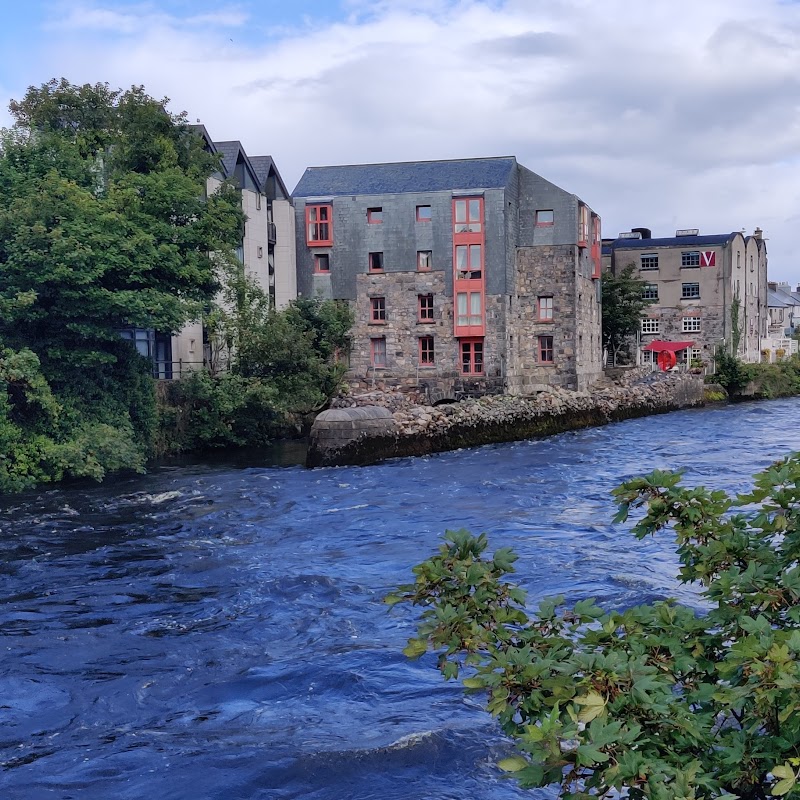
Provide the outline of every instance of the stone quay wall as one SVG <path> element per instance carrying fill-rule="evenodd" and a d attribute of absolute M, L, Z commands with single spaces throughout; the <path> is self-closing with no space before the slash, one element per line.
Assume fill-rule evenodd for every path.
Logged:
<path fill-rule="evenodd" d="M 421 455 L 486 444 L 538 438 L 562 432 L 648 415 L 662 413 L 703 404 L 704 385 L 702 375 L 652 373 L 638 383 L 595 390 L 591 393 L 570 391 L 554 387 L 531 397 L 496 395 L 433 407 L 399 403 L 334 409 L 318 414 L 310 433 L 307 466 L 368 465 L 390 458 Z M 373 409 L 368 425 L 365 409 Z"/>

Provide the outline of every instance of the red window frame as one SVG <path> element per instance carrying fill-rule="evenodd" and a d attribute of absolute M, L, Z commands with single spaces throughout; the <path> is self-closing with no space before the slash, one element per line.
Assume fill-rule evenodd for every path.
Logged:
<path fill-rule="evenodd" d="M 551 335 L 542 335 L 538 337 L 539 362 L 543 364 L 550 364 L 554 363 L 554 346 L 553 341 L 554 337 Z"/>
<path fill-rule="evenodd" d="M 434 323 L 434 299 L 432 293 L 418 295 L 418 322 L 423 323 Z"/>
<path fill-rule="evenodd" d="M 591 256 L 593 263 L 592 279 L 600 278 L 602 273 L 602 250 L 601 227 L 600 217 L 593 213 L 592 218 L 592 233 Z"/>
<path fill-rule="evenodd" d="M 537 320 L 541 322 L 554 322 L 554 299 L 552 295 L 546 295 L 537 297 Z"/>
<path fill-rule="evenodd" d="M 424 336 L 419 338 L 419 365 L 422 367 L 434 366 L 435 364 L 434 336 Z"/>
<path fill-rule="evenodd" d="M 484 375 L 484 339 L 480 338 L 474 339 L 459 339 L 460 370 L 462 375 Z"/>
<path fill-rule="evenodd" d="M 368 253 L 368 271 L 372 273 L 380 273 L 384 272 L 383 251 L 374 251 Z"/>
<path fill-rule="evenodd" d="M 371 366 L 374 368 L 386 368 L 387 363 L 386 359 L 387 357 L 386 338 L 383 337 L 370 338 L 370 356 Z"/>
<path fill-rule="evenodd" d="M 454 253 L 456 276 L 457 280 L 481 280 L 483 274 L 484 248 L 482 243 L 475 242 L 467 244 L 456 244 L 454 247 Z M 465 270 L 459 269 L 459 251 L 463 249 L 465 252 Z M 477 265 L 475 262 L 475 252 L 474 248 L 478 248 L 478 254 Z"/>
<path fill-rule="evenodd" d="M 332 204 L 318 204 L 316 205 L 307 205 L 305 209 L 307 243 L 309 247 L 332 246 L 333 242 L 333 223 Z"/>
<path fill-rule="evenodd" d="M 484 222 L 484 197 L 453 197 L 453 226 L 454 234 L 482 234 Z M 463 205 L 463 215 L 461 210 Z"/>
<path fill-rule="evenodd" d="M 432 220 L 432 207 L 429 205 L 416 205 L 416 221 L 423 223 L 430 223 Z M 422 216 L 420 212 L 423 209 L 427 209 L 427 216 Z"/>
<path fill-rule="evenodd" d="M 385 297 L 381 296 L 382 297 L 370 297 L 370 324 L 386 324 L 386 312 Z"/>
<path fill-rule="evenodd" d="M 315 274 L 330 274 L 330 258 L 329 254 L 314 254 L 314 270 Z"/>
<path fill-rule="evenodd" d="M 578 241 L 578 246 L 584 248 L 588 246 L 589 234 L 588 209 L 582 202 L 579 206 L 579 218 Z"/>
<path fill-rule="evenodd" d="M 422 272 L 427 272 L 432 270 L 432 251 L 428 250 L 417 251 L 417 271 Z"/>
<path fill-rule="evenodd" d="M 367 220 L 368 224 L 382 224 L 383 220 L 382 218 L 383 212 L 383 207 L 372 207 L 367 209 Z"/>
<path fill-rule="evenodd" d="M 553 209 L 538 209 L 535 213 L 535 227 L 552 227 L 554 224 L 554 213 Z M 539 215 L 546 215 L 549 214 L 549 220 L 543 220 Z"/>

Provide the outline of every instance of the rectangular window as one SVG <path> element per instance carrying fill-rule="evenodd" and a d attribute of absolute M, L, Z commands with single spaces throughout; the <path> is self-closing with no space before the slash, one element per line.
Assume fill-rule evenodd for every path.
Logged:
<path fill-rule="evenodd" d="M 383 272 L 383 252 L 370 252 L 368 259 L 369 272 Z"/>
<path fill-rule="evenodd" d="M 431 336 L 424 336 L 419 339 L 419 362 L 421 366 L 431 366 L 435 364 L 434 345 L 434 338 Z"/>
<path fill-rule="evenodd" d="M 479 375 L 483 374 L 483 340 L 471 341 L 466 341 L 462 340 L 460 344 L 461 352 L 461 366 L 462 374 L 467 375 Z"/>
<path fill-rule="evenodd" d="M 553 321 L 553 296 L 542 296 L 538 298 L 538 321 Z"/>
<path fill-rule="evenodd" d="M 417 251 L 417 271 L 430 271 L 432 268 L 432 251 L 426 250 L 424 251 Z"/>
<path fill-rule="evenodd" d="M 642 299 L 656 301 L 658 300 L 658 284 L 645 284 L 642 291 Z"/>
<path fill-rule="evenodd" d="M 459 292 L 457 296 L 457 326 L 477 326 L 482 325 L 482 296 L 480 292 Z"/>
<path fill-rule="evenodd" d="M 699 332 L 701 329 L 701 321 L 700 317 L 691 316 L 693 317 L 683 317 L 682 322 L 682 332 Z"/>
<path fill-rule="evenodd" d="M 702 361 L 702 350 L 699 348 L 691 348 L 690 355 L 691 361 Z"/>
<path fill-rule="evenodd" d="M 432 210 L 430 205 L 417 205 L 416 208 L 416 222 L 430 222 L 432 219 Z"/>
<path fill-rule="evenodd" d="M 386 368 L 386 341 L 385 337 L 371 338 L 371 365 L 376 368 Z"/>
<path fill-rule="evenodd" d="M 466 198 L 454 200 L 454 233 L 477 233 L 481 232 L 482 226 L 482 198 Z"/>
<path fill-rule="evenodd" d="M 382 207 L 367 208 L 367 222 L 370 224 L 378 224 L 382 223 L 383 219 L 383 214 Z"/>
<path fill-rule="evenodd" d="M 462 279 L 480 279 L 482 275 L 482 248 L 480 244 L 473 244 L 471 245 L 457 245 L 455 249 L 456 253 L 456 262 L 457 278 Z"/>
<path fill-rule="evenodd" d="M 657 270 L 659 267 L 659 257 L 657 253 L 641 254 L 641 264 L 640 266 L 641 270 Z"/>
<path fill-rule="evenodd" d="M 587 247 L 589 238 L 588 214 L 588 210 L 585 205 L 581 204 L 579 208 L 579 219 L 578 246 L 581 247 Z"/>
<path fill-rule="evenodd" d="M 332 207 L 329 203 L 324 205 L 316 205 L 306 206 L 307 238 L 307 244 L 310 246 L 319 246 L 332 245 Z"/>
<path fill-rule="evenodd" d="M 641 319 L 641 333 L 646 335 L 651 334 L 658 334 L 660 330 L 660 320 L 649 318 Z"/>
<path fill-rule="evenodd" d="M 371 305 L 371 323 L 384 323 L 386 319 L 385 297 L 374 297 L 370 299 Z"/>
<path fill-rule="evenodd" d="M 553 210 L 537 210 L 535 216 L 535 223 L 537 227 L 552 226 L 554 223 L 554 214 Z"/>
<path fill-rule="evenodd" d="M 434 300 L 432 294 L 426 294 L 424 295 L 418 295 L 418 321 L 423 322 L 434 322 Z"/>
<path fill-rule="evenodd" d="M 700 267 L 700 251 L 688 251 L 681 253 L 681 267 L 683 268 Z"/>
<path fill-rule="evenodd" d="M 690 283 L 682 283 L 682 293 L 681 295 L 682 299 L 691 299 L 700 297 L 700 286 L 699 282 L 692 282 Z"/>
<path fill-rule="evenodd" d="M 330 273 L 330 256 L 327 254 L 314 254 L 314 273 Z"/>
<path fill-rule="evenodd" d="M 546 335 L 546 336 L 538 336 L 539 354 L 539 359 L 540 363 L 553 363 L 554 359 L 553 340 L 553 336 Z"/>

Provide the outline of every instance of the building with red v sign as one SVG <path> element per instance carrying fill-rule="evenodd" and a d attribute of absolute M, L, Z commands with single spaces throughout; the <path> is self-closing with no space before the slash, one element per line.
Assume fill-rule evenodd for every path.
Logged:
<path fill-rule="evenodd" d="M 730 351 L 733 342 L 738 340 L 738 355 L 743 361 L 756 362 L 761 358 L 762 341 L 768 334 L 767 247 L 760 227 L 750 236 L 739 232 L 705 235 L 694 229 L 678 230 L 673 238 L 653 238 L 650 229 L 634 228 L 631 232 L 623 233 L 615 240 L 603 240 L 604 263 L 617 274 L 631 263 L 644 283 L 644 297 L 652 302 L 642 320 L 637 350 L 638 363 L 652 363 L 657 357 L 659 349 L 674 344 L 678 362 L 711 364 L 718 347 L 724 343 Z"/>

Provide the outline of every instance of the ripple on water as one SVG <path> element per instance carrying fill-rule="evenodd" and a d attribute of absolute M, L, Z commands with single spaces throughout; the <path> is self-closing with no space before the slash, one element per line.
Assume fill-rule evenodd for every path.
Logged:
<path fill-rule="evenodd" d="M 795 421 L 799 401 L 786 400 L 646 418 L 539 440 L 389 462 L 374 467 L 324 469 L 212 466 L 172 467 L 94 488 L 59 489 L 7 499 L 0 509 L 0 707 L 0 788 L 3 797 L 137 800 L 146 795 L 167 800 L 214 799 L 381 798 L 388 800 L 532 797 L 499 777 L 494 765 L 508 747 L 476 699 L 440 679 L 431 656 L 410 663 L 399 652 L 415 626 L 405 611 L 388 612 L 381 599 L 388 588 L 411 579 L 410 567 L 432 552 L 446 527 L 488 531 L 494 546 L 511 545 L 520 553 L 517 576 L 533 603 L 559 592 L 574 600 L 592 596 L 616 609 L 670 595 L 697 607 L 699 598 L 676 580 L 676 559 L 668 535 L 637 542 L 623 526 L 613 525 L 609 492 L 620 480 L 657 468 L 686 468 L 686 481 L 737 490 L 748 487 L 750 474 L 800 444 Z"/>

